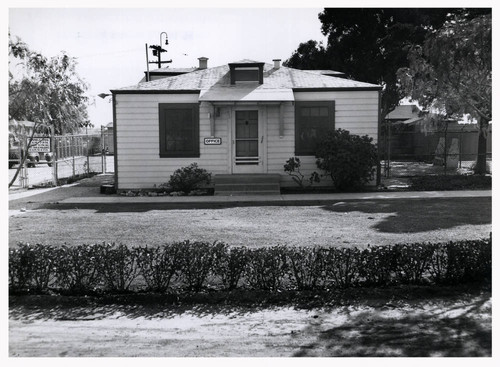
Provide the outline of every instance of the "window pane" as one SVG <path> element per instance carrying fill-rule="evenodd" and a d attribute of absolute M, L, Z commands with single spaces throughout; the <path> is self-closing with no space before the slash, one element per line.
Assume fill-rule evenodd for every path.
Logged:
<path fill-rule="evenodd" d="M 319 116 L 328 116 L 328 107 L 320 107 L 319 112 Z"/>
<path fill-rule="evenodd" d="M 258 155 L 258 141 L 254 140 L 252 141 L 236 141 L 236 156 L 239 157 L 257 157 Z"/>
<path fill-rule="evenodd" d="M 196 109 L 198 108 L 198 104 L 160 104 L 160 130 L 162 133 L 160 141 L 160 156 L 188 156 L 196 157 L 199 153 L 198 125 Z"/>
<path fill-rule="evenodd" d="M 236 111 L 236 135 L 235 133 L 237 139 L 242 138 L 258 138 L 258 111 L 254 110 L 248 111 Z"/>
<path fill-rule="evenodd" d="M 333 116 L 330 116 L 330 109 L 327 105 L 331 102 L 318 102 L 317 104 L 314 102 L 297 102 L 296 114 L 296 137 L 295 141 L 296 145 L 295 149 L 297 154 L 310 155 L 314 154 L 318 140 L 325 135 L 328 130 L 333 127 Z"/>

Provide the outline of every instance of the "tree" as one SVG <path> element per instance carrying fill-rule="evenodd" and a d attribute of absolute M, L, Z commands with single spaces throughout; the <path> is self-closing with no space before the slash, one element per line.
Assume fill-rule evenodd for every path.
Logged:
<path fill-rule="evenodd" d="M 425 108 L 439 110 L 449 117 L 460 118 L 466 114 L 477 120 L 479 128 L 478 141 L 478 155 L 475 169 L 477 173 L 482 174 L 486 173 L 486 141 L 488 125 L 492 118 L 492 31 L 491 14 L 478 16 L 472 19 L 466 14 L 448 21 L 438 30 L 429 35 L 422 46 L 413 46 L 409 53 L 409 67 L 401 68 L 398 72 L 398 77 L 406 94 Z"/>
<path fill-rule="evenodd" d="M 20 77 L 15 77 L 13 73 L 9 70 L 9 119 L 27 120 L 54 127 L 56 134 L 71 133 L 77 131 L 88 120 L 87 109 L 88 97 L 84 95 L 88 88 L 87 84 L 75 72 L 76 60 L 63 53 L 49 59 L 37 52 L 30 50 L 27 45 L 18 38 L 15 42 L 9 38 L 9 55 L 18 62 L 17 66 L 21 66 L 22 71 Z"/>
<path fill-rule="evenodd" d="M 52 129 L 56 134 L 71 133 L 76 131 L 83 126 L 88 120 L 87 108 L 88 98 L 85 93 L 88 88 L 87 84 L 75 72 L 76 60 L 63 53 L 58 56 L 49 59 L 37 52 L 30 50 L 28 46 L 18 38 L 14 42 L 9 36 L 9 61 L 14 60 L 21 69 L 20 77 L 9 69 L 9 120 L 27 120 L 35 123 L 30 135 L 27 139 L 26 153 L 29 148 L 34 135 Z M 9 185 L 9 188 L 17 178 L 20 168 L 24 164 L 27 154 L 23 154 L 22 159 L 17 171 Z"/>
<path fill-rule="evenodd" d="M 329 38 L 326 48 L 318 46 L 315 40 L 300 44 L 298 48 L 284 64 L 290 67 L 301 69 L 328 69 L 337 70 L 345 73 L 351 78 L 383 86 L 381 106 L 383 116 L 393 110 L 405 95 L 400 89 L 396 73 L 398 69 L 409 66 L 408 55 L 411 46 L 415 44 L 422 44 L 426 36 L 442 26 L 449 17 L 454 14 L 465 14 L 469 17 L 486 12 L 487 9 L 476 9 L 468 11 L 464 9 L 414 8 L 340 8 L 336 9 L 328 8 L 318 15 L 322 25 L 322 33 Z"/>

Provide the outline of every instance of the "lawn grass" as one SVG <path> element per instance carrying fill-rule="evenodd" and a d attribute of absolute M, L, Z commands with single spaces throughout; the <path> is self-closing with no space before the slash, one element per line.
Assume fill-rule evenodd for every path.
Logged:
<path fill-rule="evenodd" d="M 364 200 L 339 202 L 320 206 L 279 206 L 245 207 L 191 210 L 187 209 L 163 210 L 158 206 L 103 207 L 99 209 L 60 208 L 55 204 L 44 209 L 28 210 L 11 216 L 9 222 L 9 246 L 15 246 L 18 242 L 41 243 L 56 245 L 111 242 L 122 243 L 132 246 L 161 244 L 186 240 L 209 241 L 222 241 L 232 245 L 253 247 L 270 246 L 280 244 L 294 246 L 359 246 L 417 242 L 444 242 L 452 240 L 477 239 L 487 237 L 491 231 L 491 197 L 480 198 Z"/>

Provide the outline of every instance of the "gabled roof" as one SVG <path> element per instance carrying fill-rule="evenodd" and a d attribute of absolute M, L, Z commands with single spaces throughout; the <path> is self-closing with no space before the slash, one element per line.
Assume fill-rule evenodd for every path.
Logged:
<path fill-rule="evenodd" d="M 260 85 L 252 85 L 247 88 L 267 90 L 276 89 L 311 90 L 380 90 L 381 86 L 377 85 L 343 78 L 328 76 L 317 73 L 285 67 L 275 68 L 272 64 L 264 63 L 263 67 L 264 73 L 264 83 Z M 174 92 L 193 92 L 215 88 L 237 88 L 230 84 L 229 65 L 223 65 L 221 66 L 198 70 L 185 74 L 141 83 L 131 86 L 114 90 L 113 93 L 151 93 Z M 242 60 L 237 63 L 245 63 L 254 64 L 259 62 L 251 60 Z"/>

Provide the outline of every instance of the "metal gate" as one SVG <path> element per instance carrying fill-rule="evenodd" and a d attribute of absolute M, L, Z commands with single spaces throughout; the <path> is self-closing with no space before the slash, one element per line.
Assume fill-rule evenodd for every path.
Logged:
<path fill-rule="evenodd" d="M 67 135 L 48 137 L 35 137 L 47 139 L 50 147 L 47 152 L 33 149 L 33 141 L 30 149 L 25 149 L 28 145 L 28 137 L 17 138 L 9 136 L 9 184 L 17 173 L 17 177 L 11 187 L 12 188 L 44 187 L 61 185 L 91 175 L 102 173 L 114 172 L 114 158 L 107 147 L 106 137 L 102 134 L 87 134 Z M 28 156 L 23 166 L 19 168 L 24 152 L 28 152 Z"/>

